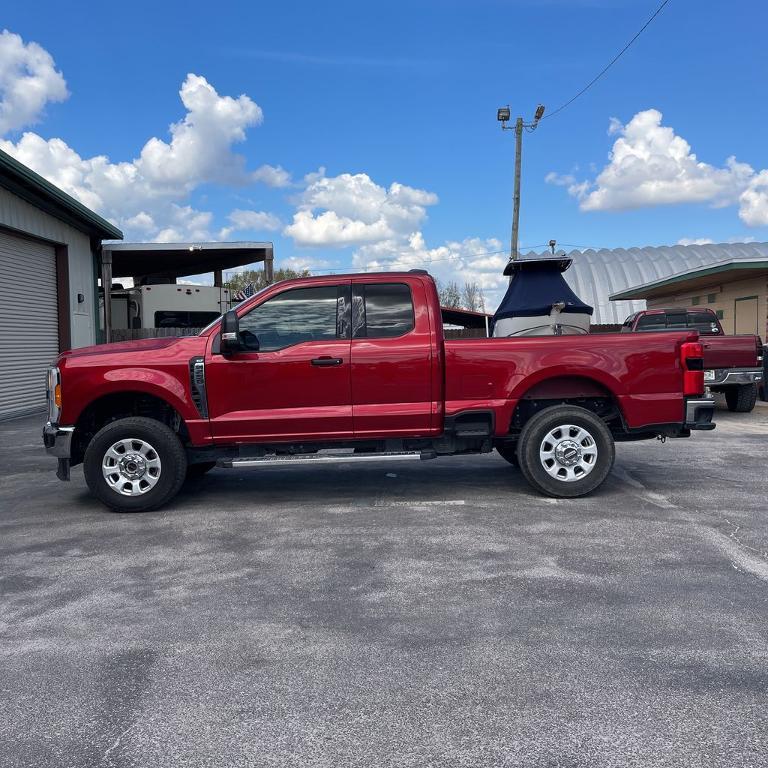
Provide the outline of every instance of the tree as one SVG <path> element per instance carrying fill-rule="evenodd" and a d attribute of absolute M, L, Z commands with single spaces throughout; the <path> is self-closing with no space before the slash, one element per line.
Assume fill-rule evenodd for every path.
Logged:
<path fill-rule="evenodd" d="M 462 299 L 460 289 L 455 281 L 450 281 L 443 286 L 439 281 L 437 284 L 438 292 L 441 306 L 452 308 L 457 308 L 461 307 Z"/>
<path fill-rule="evenodd" d="M 484 295 L 482 289 L 477 282 L 465 282 L 462 292 L 462 304 L 465 309 L 477 312 L 485 312 L 485 304 Z"/>
<path fill-rule="evenodd" d="M 477 282 L 465 282 L 462 288 L 454 281 L 450 281 L 444 285 L 437 279 L 436 283 L 441 306 L 451 308 L 457 308 L 466 309 L 472 311 L 485 312 L 485 301 L 483 292 Z"/>
<path fill-rule="evenodd" d="M 251 282 L 256 292 L 266 286 L 264 271 L 249 269 L 241 272 L 233 273 L 223 286 L 234 292 L 242 289 Z M 289 268 L 282 268 L 274 271 L 274 282 L 301 277 L 306 277 L 310 276 L 310 272 L 306 270 L 297 271 Z"/>

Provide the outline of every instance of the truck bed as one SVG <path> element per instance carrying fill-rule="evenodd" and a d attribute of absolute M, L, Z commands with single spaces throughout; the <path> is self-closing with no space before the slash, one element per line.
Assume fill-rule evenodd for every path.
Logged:
<path fill-rule="evenodd" d="M 519 399 L 532 396 L 533 388 L 541 382 L 555 378 L 580 383 L 584 397 L 601 396 L 608 392 L 614 393 L 629 428 L 680 421 L 681 415 L 682 366 L 680 360 L 680 348 L 683 343 L 698 340 L 698 333 L 683 330 L 679 332 L 664 332 L 627 335 L 618 334 L 493 338 L 446 339 L 444 343 L 446 356 L 445 401 L 446 416 L 490 403 L 497 408 L 496 434 L 504 434 Z M 556 396 L 556 392 L 548 392 L 544 395 Z"/>

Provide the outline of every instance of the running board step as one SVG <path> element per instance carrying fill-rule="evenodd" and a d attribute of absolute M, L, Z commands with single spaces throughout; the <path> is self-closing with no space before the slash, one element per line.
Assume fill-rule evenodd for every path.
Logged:
<path fill-rule="evenodd" d="M 271 466 L 305 465 L 335 463 L 347 463 L 369 461 L 429 460 L 437 457 L 436 451 L 421 451 L 384 452 L 364 453 L 340 452 L 319 452 L 315 454 L 273 455 L 255 458 L 231 459 L 220 460 L 217 466 L 225 468 L 243 468 Z"/>

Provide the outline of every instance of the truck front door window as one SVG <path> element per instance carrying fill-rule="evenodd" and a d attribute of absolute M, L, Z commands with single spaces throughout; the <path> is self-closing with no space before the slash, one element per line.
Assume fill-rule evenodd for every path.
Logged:
<path fill-rule="evenodd" d="M 316 341 L 328 341 L 337 339 L 337 323 L 338 287 L 334 285 L 310 288 L 302 288 L 285 291 L 270 299 L 239 319 L 241 333 L 245 331 L 257 337 L 260 352 L 280 350 L 303 342 Z"/>

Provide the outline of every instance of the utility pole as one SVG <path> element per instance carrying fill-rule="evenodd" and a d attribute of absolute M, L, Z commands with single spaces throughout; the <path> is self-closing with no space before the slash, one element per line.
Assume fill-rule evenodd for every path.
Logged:
<path fill-rule="evenodd" d="M 514 130 L 516 142 L 515 155 L 514 184 L 512 228 L 510 255 L 510 260 L 515 261 L 519 255 L 518 245 L 520 201 L 522 145 L 523 130 L 527 128 L 531 132 L 535 130 L 545 111 L 544 105 L 539 104 L 536 110 L 534 120 L 527 124 L 521 116 L 516 118 L 514 127 L 506 125 L 511 115 L 509 106 L 497 109 L 497 120 L 502 123 L 502 130 Z"/>
<path fill-rule="evenodd" d="M 515 124 L 515 137 L 516 141 L 514 177 L 513 210 L 511 249 L 510 260 L 516 260 L 519 254 L 518 245 L 519 239 L 519 216 L 520 204 L 521 164 L 522 148 L 523 126 L 524 125 L 522 117 L 517 117 Z"/>

